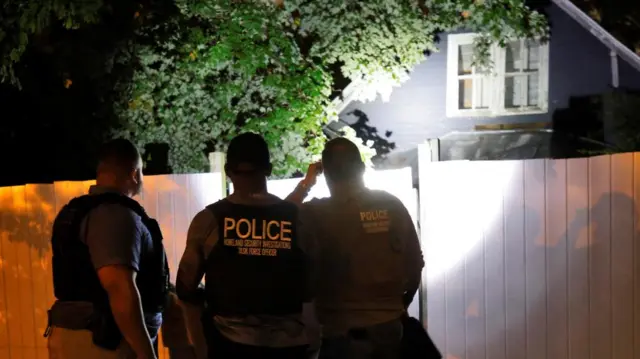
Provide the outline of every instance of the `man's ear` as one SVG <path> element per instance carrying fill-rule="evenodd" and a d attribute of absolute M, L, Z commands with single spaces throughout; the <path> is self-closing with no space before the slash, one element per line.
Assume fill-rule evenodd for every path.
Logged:
<path fill-rule="evenodd" d="M 143 171 L 140 169 L 134 169 L 130 172 L 129 177 L 129 178 L 133 183 L 138 184 L 140 181 L 141 176 L 139 175 L 139 171 Z"/>
<path fill-rule="evenodd" d="M 265 176 L 267 177 L 271 176 L 273 169 L 273 167 L 271 163 L 270 162 L 266 170 L 265 171 Z"/>

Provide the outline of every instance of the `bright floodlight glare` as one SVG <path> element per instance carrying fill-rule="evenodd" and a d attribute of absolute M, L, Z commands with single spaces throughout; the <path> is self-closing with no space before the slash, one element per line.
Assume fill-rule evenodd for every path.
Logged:
<path fill-rule="evenodd" d="M 503 193 L 509 186 L 518 161 L 510 161 L 477 162 L 471 161 L 448 161 L 426 164 L 433 167 L 433 177 L 420 183 L 428 183 L 429 189 L 422 189 L 421 199 L 424 210 L 423 227 L 423 245 L 425 249 L 428 283 L 444 280 L 445 273 L 464 259 L 474 248 L 477 244 L 482 242 L 484 234 L 496 221 L 503 205 Z"/>
<path fill-rule="evenodd" d="M 400 198 L 411 211 L 416 206 L 412 203 L 408 205 L 405 201 L 412 194 L 412 180 L 410 167 L 402 169 L 379 171 L 368 170 L 364 176 L 365 185 L 371 189 L 384 190 Z M 283 180 L 272 180 L 267 183 L 269 192 L 283 199 L 293 191 L 301 179 L 285 179 Z M 316 184 L 311 190 L 307 197 L 307 201 L 313 198 L 325 198 L 331 196 L 325 180 L 323 176 L 319 176 Z"/>

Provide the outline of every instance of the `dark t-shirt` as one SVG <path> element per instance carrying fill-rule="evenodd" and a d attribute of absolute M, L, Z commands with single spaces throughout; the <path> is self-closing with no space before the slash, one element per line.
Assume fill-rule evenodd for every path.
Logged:
<path fill-rule="evenodd" d="M 84 219 L 81 226 L 81 238 L 88 247 L 95 270 L 111 265 L 125 265 L 136 271 L 145 266 L 149 261 L 153 261 L 153 242 L 150 233 L 137 214 L 128 208 L 118 204 L 103 204 L 92 210 Z M 56 306 L 56 311 L 65 316 L 87 316 L 91 314 L 90 304 L 82 302 L 72 302 Z M 151 338 L 155 340 L 162 322 L 162 313 L 144 313 L 145 322 Z M 98 194 L 109 192 L 110 189 L 93 185 L 90 189 L 89 194 Z"/>

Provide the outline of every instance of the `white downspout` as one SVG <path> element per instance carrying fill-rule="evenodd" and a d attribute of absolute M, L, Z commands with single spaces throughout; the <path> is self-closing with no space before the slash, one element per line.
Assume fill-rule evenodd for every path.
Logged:
<path fill-rule="evenodd" d="M 618 88 L 619 86 L 619 73 L 618 60 L 618 56 L 616 52 L 611 50 L 610 54 L 611 60 L 611 68 L 612 84 L 613 88 Z"/>

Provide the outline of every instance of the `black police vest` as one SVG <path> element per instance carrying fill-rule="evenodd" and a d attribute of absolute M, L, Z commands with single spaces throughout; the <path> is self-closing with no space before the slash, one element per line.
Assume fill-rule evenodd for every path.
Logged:
<path fill-rule="evenodd" d="M 157 313 L 162 311 L 167 301 L 169 278 L 169 269 L 162 241 L 162 235 L 158 222 L 149 217 L 137 201 L 116 193 L 106 193 L 95 195 L 86 195 L 72 199 L 60 212 L 54 221 L 52 235 L 52 261 L 54 292 L 56 298 L 60 301 L 82 301 L 91 302 L 100 310 L 110 312 L 107 293 L 101 285 L 91 260 L 88 248 L 82 240 L 81 223 L 91 210 L 103 204 L 118 204 L 128 208 L 140 216 L 143 224 L 147 227 L 152 237 L 153 245 L 153 259 L 149 261 L 149 265 L 141 265 L 136 277 L 136 282 L 140 294 L 143 310 L 147 313 Z"/>
<path fill-rule="evenodd" d="M 218 223 L 218 240 L 208 257 L 205 274 L 205 286 L 207 310 L 213 314 L 233 316 L 256 315 L 282 315 L 301 313 L 307 287 L 308 267 L 306 257 L 299 247 L 297 230 L 298 208 L 293 204 L 284 202 L 268 206 L 251 206 L 236 204 L 224 199 L 207 207 L 214 215 Z"/>

